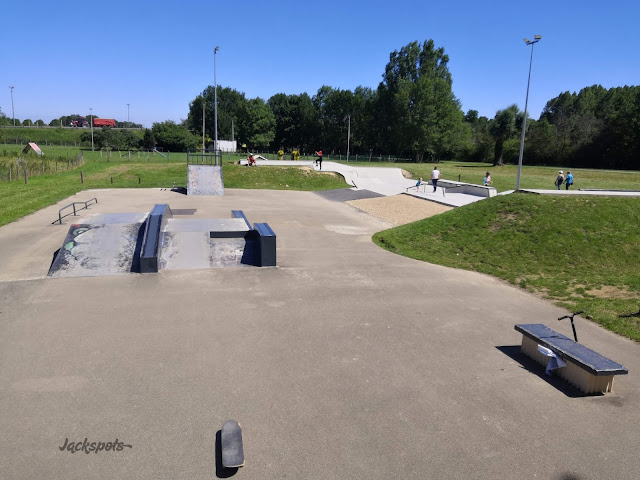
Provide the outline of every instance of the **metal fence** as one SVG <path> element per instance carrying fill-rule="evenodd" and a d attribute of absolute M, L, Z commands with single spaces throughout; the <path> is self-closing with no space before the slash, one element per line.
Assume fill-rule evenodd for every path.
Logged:
<path fill-rule="evenodd" d="M 373 154 L 372 152 L 367 154 L 350 154 L 348 158 L 343 154 L 323 154 L 323 161 L 353 162 L 402 163 L 415 163 L 415 159 L 388 154 Z M 258 151 L 250 151 L 256 155 L 260 155 L 269 160 L 276 160 L 281 159 L 276 152 L 256 150 Z M 305 153 L 301 152 L 299 160 L 308 161 L 313 161 L 319 157 L 314 153 Z M 282 156 L 282 160 L 294 160 L 292 152 L 287 152 Z M 241 156 L 244 152 L 237 152 Z"/>
<path fill-rule="evenodd" d="M 205 150 L 196 150 L 192 151 L 187 151 L 187 165 L 205 165 L 218 166 L 222 164 L 222 156 L 223 152 L 212 152 Z"/>

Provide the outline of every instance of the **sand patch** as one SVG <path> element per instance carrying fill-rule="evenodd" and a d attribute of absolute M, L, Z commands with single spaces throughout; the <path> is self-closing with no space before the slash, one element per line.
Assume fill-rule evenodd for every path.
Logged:
<path fill-rule="evenodd" d="M 400 195 L 348 201 L 348 204 L 379 219 L 397 226 L 413 222 L 449 211 L 454 208 L 426 200 L 419 199 L 408 195 Z"/>
<path fill-rule="evenodd" d="M 593 296 L 597 298 L 626 299 L 637 298 L 639 293 L 613 286 L 602 286 L 601 288 L 588 290 L 587 289 L 586 293 Z"/>

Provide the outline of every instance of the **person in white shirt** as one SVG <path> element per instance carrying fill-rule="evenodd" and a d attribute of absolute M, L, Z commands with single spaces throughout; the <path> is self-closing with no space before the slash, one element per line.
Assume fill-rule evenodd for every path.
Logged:
<path fill-rule="evenodd" d="M 431 175 L 431 179 L 433 187 L 433 192 L 436 192 L 437 184 L 438 180 L 440 176 L 440 171 L 436 168 L 438 167 L 434 167 L 434 168 Z"/>

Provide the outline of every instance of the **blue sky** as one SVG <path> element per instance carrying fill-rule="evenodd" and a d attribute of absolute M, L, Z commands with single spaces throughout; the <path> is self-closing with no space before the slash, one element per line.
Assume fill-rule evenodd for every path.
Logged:
<path fill-rule="evenodd" d="M 454 91 L 465 112 L 471 108 L 490 118 L 499 109 L 515 103 L 524 108 L 530 49 L 521 39 L 540 34 L 543 40 L 535 46 L 529 103 L 529 115 L 537 119 L 547 101 L 564 91 L 574 91 L 598 83 L 607 88 L 640 84 L 640 38 L 637 34 L 640 2 L 624 0 L 607 2 L 565 0 L 529 2 L 503 1 L 474 2 L 384 1 L 213 1 L 191 0 L 57 2 L 25 0 L 5 3 L 2 8 L 0 54 L 0 109 L 11 117 L 10 85 L 14 85 L 15 117 L 46 120 L 73 113 L 88 114 L 90 106 L 98 116 L 126 121 L 129 102 L 131 121 L 150 127 L 153 122 L 185 119 L 190 101 L 214 80 L 213 47 L 220 45 L 217 61 L 217 83 L 244 92 L 248 98 L 260 97 L 266 99 L 277 93 L 314 95 L 322 85 L 351 90 L 360 85 L 376 89 L 391 52 L 411 42 L 431 39 L 449 55 Z"/>

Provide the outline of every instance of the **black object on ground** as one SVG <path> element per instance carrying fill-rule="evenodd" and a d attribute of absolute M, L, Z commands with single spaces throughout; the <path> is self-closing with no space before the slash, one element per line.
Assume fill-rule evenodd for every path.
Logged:
<path fill-rule="evenodd" d="M 235 468 L 244 466 L 244 454 L 242 436 L 242 430 L 240 424 L 234 420 L 229 420 L 223 424 L 221 431 L 221 441 L 222 463 L 224 468 Z"/>
<path fill-rule="evenodd" d="M 617 317 L 621 318 L 625 318 L 640 317 L 640 308 L 639 311 L 634 313 L 628 314 L 622 314 Z"/>
<path fill-rule="evenodd" d="M 579 311 L 574 313 L 570 315 L 566 315 L 558 318 L 559 321 L 568 318 L 570 319 L 575 341 L 576 343 L 578 342 L 577 335 L 574 323 L 574 316 L 584 313 L 583 311 Z"/>

